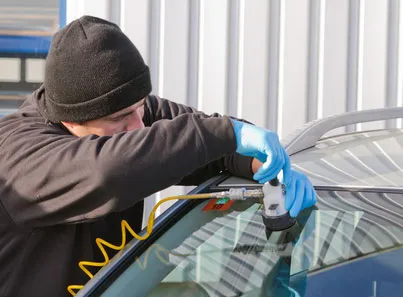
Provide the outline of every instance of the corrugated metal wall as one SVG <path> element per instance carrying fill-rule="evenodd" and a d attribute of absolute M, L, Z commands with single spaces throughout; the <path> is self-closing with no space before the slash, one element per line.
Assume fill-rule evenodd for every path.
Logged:
<path fill-rule="evenodd" d="M 403 106 L 403 3 L 399 0 L 210 0 L 86 0 L 67 0 L 68 21 L 82 14 L 93 14 L 117 22 L 140 50 L 151 68 L 154 93 L 169 99 L 194 106 L 208 113 L 216 111 L 244 118 L 264 127 L 275 130 L 283 137 L 310 120 L 342 112 L 389 106 Z M 384 123 L 370 123 L 347 128 L 346 130 L 380 128 Z M 156 195 L 162 197 L 184 190 L 172 188 Z M 401 126 L 401 120 L 388 122 L 387 127 Z M 335 132 L 345 132 L 344 128 Z"/>

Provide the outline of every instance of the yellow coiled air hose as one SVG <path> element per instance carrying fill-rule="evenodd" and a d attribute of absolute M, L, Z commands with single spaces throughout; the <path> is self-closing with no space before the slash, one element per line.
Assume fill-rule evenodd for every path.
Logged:
<path fill-rule="evenodd" d="M 108 255 L 105 249 L 105 246 L 111 249 L 118 251 L 122 250 L 126 244 L 126 230 L 135 238 L 138 240 L 143 240 L 147 239 L 150 235 L 152 231 L 155 217 L 155 213 L 159 206 L 163 203 L 171 200 L 184 199 L 199 199 L 214 198 L 217 196 L 212 193 L 207 194 L 197 194 L 189 195 L 173 196 L 165 198 L 159 201 L 153 208 L 148 218 L 147 231 L 144 236 L 140 236 L 136 233 L 133 230 L 127 222 L 128 221 L 123 220 L 121 221 L 122 243 L 118 246 L 112 244 L 100 238 L 96 238 L 96 243 L 102 253 L 104 257 L 104 261 L 100 262 L 80 261 L 78 265 L 83 272 L 91 279 L 93 278 L 93 274 L 86 268 L 87 266 L 96 267 L 102 267 L 106 265 L 110 260 Z M 68 292 L 74 297 L 78 291 L 83 288 L 83 285 L 69 285 L 67 288 Z"/>

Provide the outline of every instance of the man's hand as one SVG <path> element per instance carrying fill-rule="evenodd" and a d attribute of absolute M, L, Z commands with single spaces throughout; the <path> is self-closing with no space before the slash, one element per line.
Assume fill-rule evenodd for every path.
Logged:
<path fill-rule="evenodd" d="M 253 174 L 255 174 L 262 165 L 263 163 L 258 160 L 259 159 L 254 158 L 252 159 L 252 163 L 251 165 Z"/>
<path fill-rule="evenodd" d="M 316 193 L 310 181 L 306 175 L 300 172 L 293 170 L 291 170 L 290 178 L 286 184 L 286 195 L 284 207 L 288 210 L 291 217 L 296 217 L 300 211 L 306 208 L 313 206 L 316 202 Z"/>
<path fill-rule="evenodd" d="M 260 167 L 257 171 L 254 177 L 257 180 L 261 183 L 269 181 L 275 178 L 282 169 L 286 180 L 290 170 L 284 170 L 290 167 L 289 158 L 279 140 L 278 136 L 275 132 L 258 127 L 245 123 L 231 119 L 233 124 L 237 147 L 236 152 L 242 155 L 254 157 L 264 164 Z"/>
<path fill-rule="evenodd" d="M 252 164 L 252 169 L 254 173 L 253 178 L 260 183 L 264 183 L 276 178 L 278 174 L 282 171 L 282 178 L 279 179 L 286 187 L 285 208 L 288 210 L 291 217 L 296 217 L 300 211 L 315 204 L 316 202 L 316 195 L 312 185 L 308 178 L 304 174 L 291 169 L 290 159 L 284 148 L 280 142 L 278 136 L 275 132 L 261 128 L 245 123 L 231 119 L 234 126 L 234 131 L 237 147 L 236 152 L 242 155 L 254 157 Z M 259 165 L 258 161 L 262 162 Z"/>
<path fill-rule="evenodd" d="M 306 175 L 295 170 L 291 169 L 287 182 L 284 181 L 280 173 L 280 181 L 286 185 L 285 209 L 289 212 L 291 217 L 296 217 L 300 211 L 306 208 L 313 206 L 316 202 L 316 194 L 314 189 L 311 183 Z M 258 160 L 259 159 L 254 158 L 251 165 L 255 180 L 256 173 L 262 165 L 263 163 Z"/>

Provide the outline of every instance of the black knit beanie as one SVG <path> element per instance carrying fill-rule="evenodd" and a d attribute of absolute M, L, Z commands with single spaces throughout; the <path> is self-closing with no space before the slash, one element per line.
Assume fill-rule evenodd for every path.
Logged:
<path fill-rule="evenodd" d="M 39 110 L 46 119 L 55 122 L 65 121 L 76 122 L 82 122 L 102 117 L 118 111 L 135 103 L 148 95 L 151 91 L 151 83 L 149 69 L 137 49 L 124 33 L 114 24 L 105 20 L 89 16 L 85 16 L 72 22 L 54 35 L 46 61 L 44 85 L 44 93 L 38 101 Z"/>

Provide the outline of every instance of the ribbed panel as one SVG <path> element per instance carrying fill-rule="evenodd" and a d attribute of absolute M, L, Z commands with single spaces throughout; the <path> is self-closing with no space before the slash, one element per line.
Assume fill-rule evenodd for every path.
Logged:
<path fill-rule="evenodd" d="M 373 0 L 247 0 L 149 0 L 121 0 L 116 2 L 109 0 L 108 5 L 113 12 L 111 16 L 115 22 L 119 16 L 123 29 L 140 49 L 151 68 L 155 94 L 199 108 L 208 113 L 215 111 L 245 118 L 267 128 L 276 130 L 284 137 L 308 121 L 318 118 L 347 111 L 402 105 L 403 73 L 402 23 L 403 15 L 402 2 L 398 0 L 385 1 Z M 335 132 L 340 132 L 384 127 L 385 123 L 370 123 L 339 129 Z M 387 127 L 401 126 L 401 120 L 386 122 Z M 85 12 L 91 14 L 91 8 L 86 3 Z M 94 12 L 99 11 L 99 3 L 92 8 Z M 119 14 L 114 6 L 124 9 Z"/>

